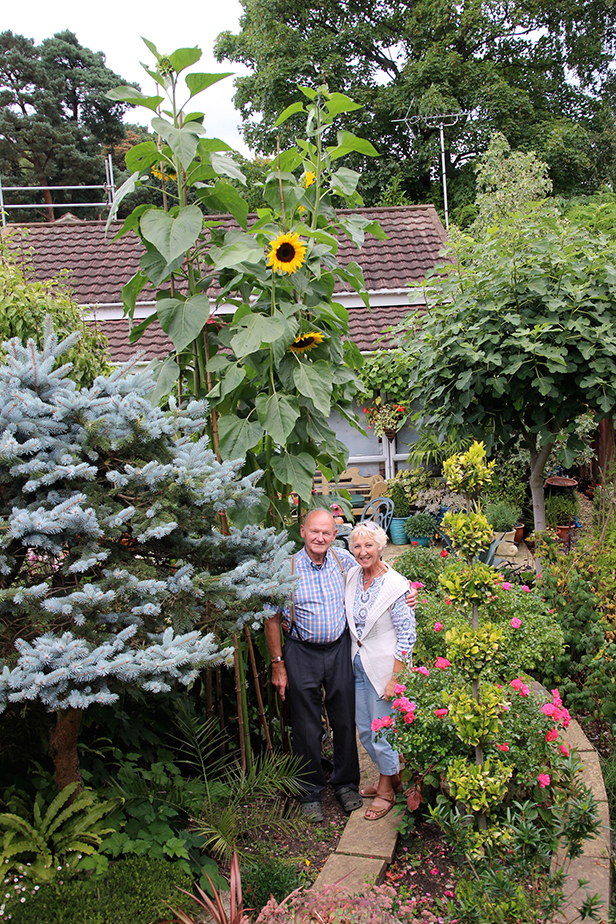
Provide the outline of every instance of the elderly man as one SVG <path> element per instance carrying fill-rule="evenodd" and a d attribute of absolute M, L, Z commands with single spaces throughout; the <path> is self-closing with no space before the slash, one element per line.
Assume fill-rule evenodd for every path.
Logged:
<path fill-rule="evenodd" d="M 282 616 L 278 614 L 267 620 L 265 626 L 266 638 L 272 662 L 272 682 L 284 700 L 288 691 L 294 752 L 304 760 L 302 810 L 308 821 L 319 822 L 323 820 L 321 796 L 327 781 L 321 759 L 322 719 L 321 712 L 323 687 L 327 712 L 333 735 L 334 759 L 330 782 L 343 809 L 349 813 L 363 805 L 358 789 L 360 775 L 355 732 L 354 678 L 351 659 L 351 648 L 345 613 L 344 596 L 347 570 L 357 563 L 351 553 L 342 549 L 330 549 L 336 535 L 336 526 L 332 515 L 323 508 L 309 512 L 301 528 L 304 547 L 294 558 L 294 569 L 298 582 L 291 605 L 284 613 L 285 647 L 283 660 L 280 628 Z M 414 604 L 417 591 L 412 591 Z"/>

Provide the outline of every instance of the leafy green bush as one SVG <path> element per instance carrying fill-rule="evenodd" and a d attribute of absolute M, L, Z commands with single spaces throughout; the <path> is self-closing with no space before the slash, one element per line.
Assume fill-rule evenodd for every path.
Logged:
<path fill-rule="evenodd" d="M 555 527 L 561 525 L 570 525 L 573 521 L 579 512 L 579 502 L 577 494 L 573 493 L 552 494 L 545 497 L 545 505 L 546 523 L 548 527 Z"/>
<path fill-rule="evenodd" d="M 416 513 L 405 520 L 405 530 L 408 537 L 434 539 L 435 533 L 437 526 L 437 522 L 435 518 L 429 514 L 423 513 Z"/>
<path fill-rule="evenodd" d="M 359 377 L 365 387 L 367 400 L 372 400 L 382 393 L 386 393 L 388 401 L 395 404 L 403 404 L 406 400 L 408 393 L 408 382 L 411 369 L 414 363 L 414 357 L 409 351 L 401 349 L 383 350 L 376 351 L 364 359 L 364 363 L 359 371 Z"/>
<path fill-rule="evenodd" d="M 502 630 L 499 652 L 512 675 L 521 671 L 548 670 L 549 665 L 554 665 L 563 654 L 564 637 L 556 616 L 539 591 L 527 589 L 505 581 L 500 583 L 489 602 L 479 608 L 479 627 L 489 622 Z M 430 662 L 447 652 L 446 634 L 449 630 L 466 625 L 465 617 L 441 595 L 427 592 L 424 598 L 421 594 L 416 613 L 417 627 L 417 640 L 414 650 L 414 659 L 417 664 Z M 444 569 L 444 574 L 449 573 L 449 569 Z M 441 627 L 435 632 L 435 626 Z"/>
<path fill-rule="evenodd" d="M 411 547 L 395 560 L 393 565 L 396 570 L 409 580 L 421 582 L 426 591 L 436 591 L 439 586 L 439 576 L 443 573 L 452 557 L 447 553 L 443 554 L 443 550 L 433 548 Z"/>
<path fill-rule="evenodd" d="M 484 508 L 484 513 L 495 533 L 511 531 L 518 522 L 521 514 L 521 508 L 503 500 L 495 503 L 487 503 Z"/>
<path fill-rule="evenodd" d="M 177 868 L 176 863 L 142 856 L 119 860 L 111 865 L 107 877 L 93 885 L 75 879 L 42 886 L 35 891 L 31 888 L 21 892 L 8 903 L 4 913 L 11 916 L 12 924 L 97 924 L 156 924 L 169 920 L 170 912 L 164 902 L 170 902 L 188 910 L 192 905 L 191 899 L 177 890 L 181 888 L 190 892 L 192 888 L 191 877 Z"/>
<path fill-rule="evenodd" d="M 272 895 L 277 902 L 282 902 L 284 898 L 301 885 L 300 877 L 293 863 L 273 856 L 260 862 L 251 862 L 241 866 L 241 875 L 244 904 L 247 907 L 259 909 L 265 906 Z"/>

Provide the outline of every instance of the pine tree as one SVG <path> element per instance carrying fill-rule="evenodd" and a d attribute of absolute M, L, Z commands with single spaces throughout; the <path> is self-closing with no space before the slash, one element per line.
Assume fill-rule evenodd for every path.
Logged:
<path fill-rule="evenodd" d="M 232 662 L 232 650 L 217 643 L 244 624 L 259 625 L 271 605 L 289 595 L 288 549 L 283 536 L 256 526 L 221 534 L 220 516 L 257 502 L 261 492 L 254 487 L 255 476 L 238 478 L 242 460 L 218 463 L 202 434 L 205 407 L 202 401 L 164 412 L 147 400 L 154 384 L 148 374 L 123 368 L 81 390 L 67 376 L 69 366 L 53 367 L 74 342 L 76 334 L 59 343 L 49 324 L 43 352 L 30 340 L 25 347 L 17 338 L 5 344 L 6 364 L 0 367 L 0 708 L 37 699 L 57 717 L 49 739 L 58 788 L 81 778 L 76 746 L 81 713 L 93 703 L 114 704 L 123 685 L 137 686 L 150 693 L 169 691 L 174 684 L 190 685 L 201 667 Z"/>

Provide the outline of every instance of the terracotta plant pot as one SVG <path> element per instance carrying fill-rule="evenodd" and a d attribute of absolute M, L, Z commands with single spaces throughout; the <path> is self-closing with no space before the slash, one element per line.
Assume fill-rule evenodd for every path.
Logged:
<path fill-rule="evenodd" d="M 519 545 L 523 540 L 524 526 L 523 524 L 519 524 L 514 527 L 514 544 Z"/>

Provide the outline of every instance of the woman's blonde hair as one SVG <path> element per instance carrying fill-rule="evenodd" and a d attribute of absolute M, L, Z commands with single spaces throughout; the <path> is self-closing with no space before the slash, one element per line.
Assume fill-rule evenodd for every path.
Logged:
<path fill-rule="evenodd" d="M 369 537 L 374 540 L 380 553 L 384 550 L 387 544 L 387 535 L 384 529 L 371 521 L 358 524 L 354 527 L 349 536 L 348 541 L 349 549 L 353 552 L 354 538 Z"/>

